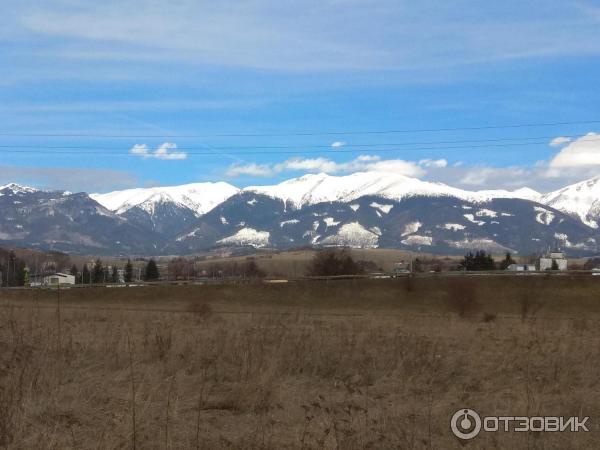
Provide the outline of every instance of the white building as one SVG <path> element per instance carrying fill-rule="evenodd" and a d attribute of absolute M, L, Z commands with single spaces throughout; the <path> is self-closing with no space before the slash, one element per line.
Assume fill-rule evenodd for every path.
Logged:
<path fill-rule="evenodd" d="M 45 277 L 44 278 L 43 284 L 52 286 L 61 285 L 75 285 L 75 278 L 73 275 L 62 273 L 56 273 Z"/>
<path fill-rule="evenodd" d="M 535 264 L 512 264 L 508 266 L 506 270 L 511 271 L 533 271 L 537 270 Z"/>
<path fill-rule="evenodd" d="M 565 253 L 560 251 L 555 250 L 555 251 L 549 253 L 540 259 L 539 270 L 551 270 L 552 268 L 553 262 L 556 262 L 558 269 L 563 271 L 567 270 L 567 259 Z"/>

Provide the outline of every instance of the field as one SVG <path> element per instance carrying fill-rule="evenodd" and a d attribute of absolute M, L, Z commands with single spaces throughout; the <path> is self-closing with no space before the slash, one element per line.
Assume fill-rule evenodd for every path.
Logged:
<path fill-rule="evenodd" d="M 74 289 L 57 291 L 0 290 L 0 447 L 8 449 L 385 449 L 522 448 L 535 449 L 598 448 L 600 409 L 600 277 L 468 277 L 456 276 L 377 280 L 307 281 L 298 283 Z M 467 407 L 486 415 L 534 415 L 591 416 L 590 433 L 483 433 L 465 445 L 451 435 L 449 423 L 454 411 Z"/>

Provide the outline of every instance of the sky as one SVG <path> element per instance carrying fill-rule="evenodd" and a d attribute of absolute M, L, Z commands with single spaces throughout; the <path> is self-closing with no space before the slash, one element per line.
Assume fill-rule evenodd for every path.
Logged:
<path fill-rule="evenodd" d="M 529 187 L 545 192 L 600 174 L 600 39 L 600 6 L 597 2 L 515 1 L 295 0 L 202 1 L 110 0 L 21 0 L 5 10 L 0 36 L 0 183 L 17 182 L 42 188 L 97 192 L 128 188 L 223 180 L 239 186 L 274 183 L 308 173 L 326 172 L 337 176 L 363 170 L 390 171 L 473 190 Z"/>

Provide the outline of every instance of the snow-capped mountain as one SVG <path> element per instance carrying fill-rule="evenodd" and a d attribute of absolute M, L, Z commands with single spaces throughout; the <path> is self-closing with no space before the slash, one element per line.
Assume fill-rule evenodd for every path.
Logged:
<path fill-rule="evenodd" d="M 21 185 L 16 183 L 10 183 L 0 187 L 0 195 L 12 194 L 27 193 L 31 193 L 39 191 L 34 188 L 26 186 Z"/>
<path fill-rule="evenodd" d="M 103 194 L 91 194 L 90 197 L 117 214 L 121 214 L 134 207 L 138 207 L 153 216 L 157 204 L 172 203 L 180 207 L 187 208 L 199 216 L 206 213 L 239 191 L 239 189 L 225 182 L 219 182 L 213 183 L 207 182 L 205 183 L 196 183 L 177 186 L 146 188 L 138 188 L 111 192 Z"/>
<path fill-rule="evenodd" d="M 208 182 L 165 187 L 142 188 L 111 192 L 106 194 L 92 194 L 91 197 L 110 210 L 127 219 L 132 223 L 144 229 L 159 233 L 164 240 L 168 240 L 191 226 L 196 219 L 237 193 L 239 189 L 225 182 L 208 183 Z"/>
<path fill-rule="evenodd" d="M 198 220 L 195 227 L 170 242 L 166 249 L 168 253 L 193 253 L 215 246 L 267 248 L 283 249 L 303 246 L 347 246 L 365 248 L 397 248 L 418 251 L 448 254 L 480 249 L 496 252 L 509 251 L 522 254 L 533 254 L 546 251 L 558 244 L 572 255 L 596 253 L 598 233 L 577 219 L 559 211 L 524 199 L 498 198 L 485 201 L 464 200 L 453 196 L 408 196 L 399 200 L 375 196 L 363 196 L 349 202 L 331 201 L 321 202 L 292 209 L 280 199 L 253 192 L 242 192 L 224 202 Z"/>
<path fill-rule="evenodd" d="M 48 192 L 15 184 L 0 186 L 0 245 L 15 245 L 91 254 L 189 254 L 217 247 L 244 247 L 284 249 L 302 246 L 332 246 L 343 245 L 373 248 L 399 248 L 438 253 L 462 253 L 466 250 L 483 249 L 495 252 L 512 251 L 522 254 L 540 253 L 558 244 L 572 256 L 600 254 L 600 177 L 544 195 L 527 188 L 512 191 L 500 190 L 470 191 L 385 172 L 363 172 L 345 176 L 307 175 L 270 186 L 253 186 L 241 190 L 227 183 L 201 183 L 160 188 L 138 189 L 91 195 L 61 191 Z"/>
<path fill-rule="evenodd" d="M 546 194 L 541 197 L 540 202 L 562 211 L 575 215 L 581 219 L 587 225 L 594 228 L 598 228 L 600 221 L 600 176 L 574 184 L 568 186 L 553 192 Z"/>
<path fill-rule="evenodd" d="M 157 240 L 153 233 L 148 233 L 132 224 L 128 220 L 113 213 L 99 204 L 84 193 L 73 194 L 65 191 L 43 191 L 12 183 L 0 188 L 0 244 L 76 253 L 99 254 L 130 254 L 145 253 Z"/>
<path fill-rule="evenodd" d="M 286 204 L 294 208 L 298 208 L 323 202 L 349 202 L 364 196 L 377 196 L 398 201 L 412 196 L 445 197 L 453 197 L 471 201 L 485 201 L 495 198 L 517 198 L 535 200 L 542 195 L 530 188 L 523 188 L 515 191 L 497 190 L 475 191 L 468 191 L 451 187 L 441 183 L 428 182 L 402 175 L 388 172 L 359 172 L 345 176 L 333 176 L 322 173 L 305 175 L 299 178 L 287 180 L 279 184 L 270 186 L 253 186 L 245 188 L 243 192 L 253 192 L 282 200 Z"/>

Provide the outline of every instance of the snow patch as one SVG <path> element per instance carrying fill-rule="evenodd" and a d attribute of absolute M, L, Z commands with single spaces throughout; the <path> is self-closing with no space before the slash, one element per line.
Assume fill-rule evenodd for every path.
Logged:
<path fill-rule="evenodd" d="M 485 221 L 481 221 L 475 220 L 475 218 L 473 214 L 464 214 L 463 216 L 468 220 L 471 222 L 480 226 L 485 224 Z"/>
<path fill-rule="evenodd" d="M 335 235 L 326 237 L 322 242 L 324 244 L 348 246 L 356 248 L 376 248 L 378 245 L 378 234 L 366 229 L 356 221 L 351 223 L 342 225 Z"/>
<path fill-rule="evenodd" d="M 552 222 L 555 217 L 554 213 L 544 208 L 540 207 L 534 206 L 534 210 L 537 214 L 536 215 L 536 221 L 541 224 L 548 225 Z"/>
<path fill-rule="evenodd" d="M 390 212 L 394 205 L 390 204 L 381 204 L 374 202 L 373 201 L 370 205 L 370 206 L 379 210 L 383 213 L 387 214 Z"/>
<path fill-rule="evenodd" d="M 356 212 L 360 207 L 360 205 L 358 204 L 352 204 L 348 206 L 352 209 L 352 210 Z"/>
<path fill-rule="evenodd" d="M 403 244 L 408 245 L 420 245 L 431 246 L 432 244 L 432 237 L 428 236 L 414 235 L 412 235 L 410 236 L 400 242 Z"/>
<path fill-rule="evenodd" d="M 460 230 L 464 230 L 466 227 L 464 225 L 453 223 L 447 223 L 443 225 L 443 228 L 447 230 L 457 231 Z"/>
<path fill-rule="evenodd" d="M 250 246 L 257 248 L 265 247 L 269 242 L 270 233 L 266 231 L 258 231 L 252 228 L 243 228 L 233 235 L 222 239 L 216 242 L 219 244 L 231 245 Z"/>
<path fill-rule="evenodd" d="M 494 211 L 487 209 L 481 209 L 475 213 L 476 216 L 481 217 L 488 217 L 493 218 L 497 217 L 498 213 Z"/>
<path fill-rule="evenodd" d="M 327 226 L 328 227 L 332 227 L 337 225 L 341 223 L 340 221 L 334 221 L 336 220 L 330 217 L 326 217 L 324 220 L 324 221 Z"/>
<path fill-rule="evenodd" d="M 401 235 L 404 236 L 415 233 L 419 230 L 422 225 L 422 223 L 418 221 L 414 221 L 416 222 L 411 222 L 405 225 L 404 230 Z"/>
<path fill-rule="evenodd" d="M 280 222 L 280 227 L 282 228 L 286 225 L 296 224 L 300 222 L 298 219 L 290 219 L 292 220 L 288 220 Z"/>

